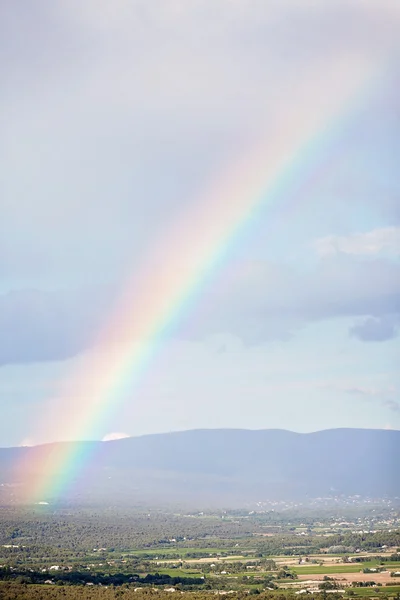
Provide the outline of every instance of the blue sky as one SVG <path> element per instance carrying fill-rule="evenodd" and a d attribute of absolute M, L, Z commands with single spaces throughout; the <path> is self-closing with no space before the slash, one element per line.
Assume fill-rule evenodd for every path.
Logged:
<path fill-rule="evenodd" d="M 212 181 L 236 163 L 261 138 L 272 150 L 279 141 L 279 123 L 296 110 L 305 115 L 342 94 L 332 74 L 342 69 L 357 78 L 363 68 L 370 74 L 351 102 L 341 109 L 300 160 L 292 184 L 283 187 L 273 212 L 267 203 L 230 247 L 223 263 L 203 287 L 190 309 L 137 384 L 125 390 L 90 434 L 98 439 L 117 434 L 132 435 L 201 427 L 288 428 L 299 432 L 334 427 L 400 428 L 399 328 L 400 324 L 400 114 L 398 101 L 400 80 L 400 7 L 395 0 L 334 1 L 196 0 L 147 1 L 39 0 L 34 3 L 5 1 L 0 8 L 2 93 L 0 98 L 1 156 L 0 213 L 0 446 L 30 444 L 62 438 L 62 428 L 40 427 L 49 411 L 58 422 L 69 409 L 68 397 L 58 402 L 59 391 L 78 369 L 89 369 L 98 351 L 94 340 L 109 319 L 115 300 L 165 234 L 203 195 Z"/>

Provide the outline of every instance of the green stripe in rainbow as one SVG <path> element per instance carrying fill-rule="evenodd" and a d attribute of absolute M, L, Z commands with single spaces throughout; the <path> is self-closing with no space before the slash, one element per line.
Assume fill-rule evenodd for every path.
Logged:
<path fill-rule="evenodd" d="M 269 210 L 272 216 L 274 207 L 281 213 L 285 195 L 296 177 L 307 153 L 313 152 L 349 110 L 373 75 L 371 65 L 353 64 L 346 57 L 331 74 L 336 92 L 332 99 L 322 95 L 316 83 L 313 91 L 307 86 L 307 96 L 315 99 L 311 111 L 304 105 L 294 106 L 291 115 L 281 115 L 269 137 L 275 143 L 263 142 L 238 165 L 231 169 L 203 196 L 194 203 L 143 264 L 140 272 L 130 281 L 104 329 L 96 341 L 97 350 L 90 367 L 73 374 L 61 392 L 59 401 L 50 406 L 44 425 L 59 439 L 91 439 L 94 430 L 118 409 L 126 391 L 134 388 L 160 348 L 164 339 L 176 326 L 195 301 L 208 280 L 223 262 L 239 235 L 257 216 L 259 210 Z M 38 468 L 23 461 L 19 468 L 21 474 L 33 473 L 27 485 L 27 497 L 30 501 L 58 498 L 91 457 L 91 444 L 59 444 L 48 451 L 45 446 L 38 454 Z"/>

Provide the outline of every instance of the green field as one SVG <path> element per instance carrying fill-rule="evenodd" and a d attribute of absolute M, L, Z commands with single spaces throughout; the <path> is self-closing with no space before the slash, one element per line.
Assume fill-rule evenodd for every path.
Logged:
<path fill-rule="evenodd" d="M 290 570 L 298 574 L 321 574 L 342 573 L 354 573 L 362 571 L 365 567 L 363 563 L 357 564 L 341 564 L 325 566 L 314 565 L 308 566 L 290 566 Z M 377 563 L 368 564 L 369 568 L 373 568 L 378 566 Z"/>
<path fill-rule="evenodd" d="M 198 578 L 204 576 L 202 575 L 204 574 L 199 571 L 194 570 L 178 569 L 156 569 L 158 570 L 151 574 L 153 574 L 156 572 L 160 574 L 163 574 L 168 575 L 172 577 L 196 577 Z"/>
<path fill-rule="evenodd" d="M 400 585 L 398 586 L 385 586 L 374 588 L 351 588 L 346 592 L 346 596 L 348 596 L 348 593 L 351 589 L 355 596 L 362 597 L 372 597 L 387 596 L 396 597 L 400 592 Z"/>

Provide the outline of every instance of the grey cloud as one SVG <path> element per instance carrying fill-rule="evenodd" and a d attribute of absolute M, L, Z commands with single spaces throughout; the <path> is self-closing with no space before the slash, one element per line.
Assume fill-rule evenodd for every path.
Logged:
<path fill-rule="evenodd" d="M 391 393 L 391 390 L 384 390 L 375 388 L 371 388 L 359 386 L 355 387 L 340 388 L 341 390 L 347 393 L 347 394 L 361 396 L 368 398 L 379 396 L 389 393 Z"/>
<path fill-rule="evenodd" d="M 34 3 L 1 3 L 3 29 L 0 39 L 3 61 L 1 108 L 3 191 L 0 227 L 0 273 L 4 279 L 53 278 L 60 272 L 98 279 L 104 274 L 126 270 L 130 258 L 146 250 L 149 240 L 156 240 L 160 229 L 193 199 L 215 173 L 233 157 L 241 154 L 244 142 L 254 138 L 274 120 L 277 107 L 288 111 L 297 100 L 299 84 L 314 73 L 329 80 L 329 66 L 337 55 L 338 39 L 344 56 L 364 55 L 368 60 L 382 55 L 384 64 L 391 46 L 398 43 L 397 11 L 392 2 L 345 2 L 269 2 L 267 11 L 265 0 L 169 2 L 66 0 L 57 3 L 41 0 Z M 374 206 L 385 206 L 387 194 L 382 194 L 382 184 L 368 181 L 368 170 L 361 163 L 363 190 L 357 176 L 357 194 L 365 203 L 365 193 L 374 187 Z M 377 158 L 383 153 L 370 124 L 380 120 L 370 115 L 361 125 L 363 146 L 378 147 Z M 355 198 L 352 174 L 336 171 L 318 196 L 326 199 L 326 189 L 340 182 Z M 373 113 L 389 117 L 385 85 L 380 104 Z M 332 213 L 329 198 L 323 204 L 323 213 Z M 334 204 L 347 210 L 347 197 Z M 353 148 L 358 164 L 362 162 L 358 148 Z M 351 144 L 346 143 L 346 152 L 351 152 Z M 340 199 L 344 190 L 335 190 Z"/>
<path fill-rule="evenodd" d="M 361 317 L 369 313 L 388 320 L 398 313 L 400 302 L 400 274 L 398 266 L 387 261 L 344 259 L 339 258 L 323 263 L 313 272 L 302 273 L 281 265 L 270 265 L 261 262 L 237 265 L 230 282 L 222 276 L 212 289 L 206 290 L 200 302 L 200 310 L 196 310 L 191 322 L 194 331 L 199 332 L 207 325 L 221 331 L 234 331 L 248 343 L 258 343 L 268 339 L 287 339 L 308 322 L 338 318 Z"/>
<path fill-rule="evenodd" d="M 221 275 L 216 282 L 205 291 L 199 301 L 199 307 L 190 321 L 194 331 L 201 331 L 205 324 L 224 331 L 234 331 L 251 343 L 273 338 L 285 339 L 307 322 L 340 317 L 360 317 L 369 314 L 388 319 L 400 309 L 400 269 L 396 264 L 381 260 L 359 260 L 351 258 L 338 258 L 322 262 L 313 272 L 302 273 L 283 265 L 274 265 L 261 262 L 237 264 L 235 269 Z"/>
<path fill-rule="evenodd" d="M 355 255 L 376 255 L 385 250 L 391 254 L 400 255 L 400 227 L 385 227 L 366 232 L 353 234 L 345 236 L 337 236 L 331 235 L 318 239 L 314 244 L 317 253 L 323 256 L 328 256 L 340 253 Z"/>
<path fill-rule="evenodd" d="M 351 333 L 364 341 L 383 341 L 394 336 L 399 322 L 399 315 L 392 310 L 400 305 L 400 278 L 399 267 L 386 261 L 362 261 L 351 259 L 344 261 L 337 259 L 324 263 L 312 273 L 300 273 L 286 266 L 260 262 L 238 262 L 218 274 L 212 282 L 208 282 L 192 302 L 181 307 L 179 323 L 169 335 L 182 337 L 201 338 L 214 334 L 230 334 L 240 337 L 246 344 L 256 344 L 275 339 L 288 340 L 300 328 L 310 322 L 341 317 L 363 317 L 366 313 L 375 315 L 354 326 Z M 109 320 L 118 286 L 108 288 L 84 289 L 74 293 L 20 291 L 0 297 L 0 362 L 24 362 L 67 358 L 91 346 L 99 333 Z M 148 273 L 146 294 L 162 293 L 162 283 L 169 280 L 165 267 Z M 140 287 L 135 287 L 131 281 L 133 307 L 137 297 L 139 306 L 143 304 Z"/>
<path fill-rule="evenodd" d="M 209 185 L 210 180 L 257 141 L 260 130 L 267 131 L 280 109 L 286 115 L 301 98 L 300 85 L 315 79 L 322 93 L 329 93 L 330 67 L 338 57 L 363 56 L 367 63 L 374 59 L 391 74 L 396 70 L 399 12 L 392 1 L 367 1 L 320 3 L 310 0 L 270 1 L 267 11 L 265 0 L 121 1 L 95 0 L 27 1 L 0 5 L 2 72 L 0 107 L 2 186 L 0 230 L 0 276 L 5 290 L 32 280 L 37 287 L 111 281 L 131 274 L 163 232 Z M 210 332 L 233 332 L 249 343 L 288 338 L 308 321 L 345 316 L 381 319 L 399 310 L 399 267 L 384 261 L 361 261 L 333 256 L 313 273 L 298 273 L 288 267 L 263 263 L 240 263 L 230 266 L 202 290 L 178 331 L 184 336 L 203 336 Z M 381 80 L 375 100 L 361 98 L 359 121 L 340 137 L 340 158 L 329 171 L 321 162 L 316 168 L 312 217 L 321 223 L 347 223 L 348 211 L 372 206 L 396 218 L 399 194 L 395 129 L 398 125 L 397 87 Z M 89 293 L 84 290 L 76 294 L 22 291 L 0 297 L 0 363 L 65 358 L 86 349 L 109 316 L 105 292 Z M 266 238 L 271 230 L 269 214 L 260 214 L 260 229 Z M 278 234 L 286 236 L 286 212 Z M 306 216 L 299 221 L 302 232 L 309 226 Z M 302 192 L 296 189 L 296 203 L 302 207 Z M 371 159 L 379 174 L 368 167 Z M 367 146 L 373 157 L 362 154 Z M 313 96 L 305 105 L 313 107 Z"/>
<path fill-rule="evenodd" d="M 332 385 L 331 388 L 338 391 L 346 393 L 353 396 L 357 396 L 368 402 L 378 403 L 381 406 L 395 412 L 400 412 L 400 403 L 393 398 L 398 396 L 398 391 L 394 386 L 382 387 L 349 386 Z"/>
<path fill-rule="evenodd" d="M 395 412 L 400 412 L 400 403 L 396 401 L 392 400 L 385 400 L 382 402 L 383 406 L 384 406 Z"/>
<path fill-rule="evenodd" d="M 361 341 L 366 342 L 381 342 L 393 339 L 398 336 L 400 321 L 399 315 L 385 315 L 381 317 L 369 317 L 351 327 L 349 331 L 350 335 L 357 338 Z"/>
<path fill-rule="evenodd" d="M 46 292 L 35 290 L 22 290 L 8 293 L 0 296 L 0 366 L 6 364 L 61 360 L 74 356 L 93 344 L 100 327 L 101 320 L 108 311 L 110 300 L 109 294 L 86 289 L 83 294 L 81 290 L 74 292 Z"/>

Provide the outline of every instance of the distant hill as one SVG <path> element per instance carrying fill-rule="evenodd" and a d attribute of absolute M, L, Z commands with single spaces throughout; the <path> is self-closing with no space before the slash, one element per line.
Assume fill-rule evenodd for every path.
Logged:
<path fill-rule="evenodd" d="M 260 430 L 256 431 L 223 429 L 219 430 L 196 430 L 164 434 L 149 435 L 107 442 L 85 442 L 91 449 L 92 458 L 65 493 L 70 499 L 93 500 L 110 503 L 144 501 L 161 504 L 165 502 L 190 502 L 198 505 L 206 503 L 232 506 L 255 501 L 304 499 L 338 495 L 357 495 L 376 498 L 400 496 L 400 431 L 353 429 L 338 429 L 302 434 L 281 430 Z M 54 449 L 55 443 L 31 448 L 0 448 L 0 481 L 3 491 L 11 489 L 16 495 L 26 482 L 17 476 L 15 467 L 22 459 L 32 461 L 32 469 L 39 471 L 44 469 L 44 457 Z"/>

